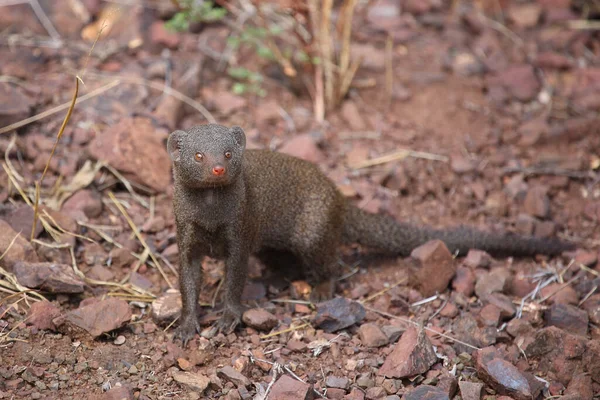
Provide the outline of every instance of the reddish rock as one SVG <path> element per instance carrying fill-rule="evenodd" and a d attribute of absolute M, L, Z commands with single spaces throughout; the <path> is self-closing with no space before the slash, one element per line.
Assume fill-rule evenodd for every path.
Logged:
<path fill-rule="evenodd" d="M 279 152 L 291 155 L 311 162 L 316 163 L 322 160 L 324 156 L 312 134 L 305 134 L 297 135 L 288 140 L 284 144 L 279 150 Z"/>
<path fill-rule="evenodd" d="M 457 392 L 458 388 L 458 383 L 456 377 L 446 370 L 442 370 L 438 377 L 437 376 L 438 382 L 436 387 L 444 391 L 445 395 L 446 394 L 451 400 Z"/>
<path fill-rule="evenodd" d="M 171 181 L 171 161 L 163 142 L 164 136 L 160 135 L 149 119 L 140 117 L 124 118 L 118 123 L 95 137 L 89 146 L 90 155 L 95 159 L 105 161 L 131 179 L 158 192 L 163 192 Z"/>
<path fill-rule="evenodd" d="M 532 397 L 532 391 L 529 383 L 526 377 L 513 365 L 507 361 L 497 356 L 496 351 L 493 347 L 488 347 L 477 351 L 476 356 L 476 365 L 478 376 L 485 382 L 497 391 L 497 393 L 507 395 L 517 400 L 530 400 Z"/>
<path fill-rule="evenodd" d="M 157 20 L 152 23 L 149 30 L 150 38 L 151 42 L 155 44 L 164 46 L 173 49 L 178 47 L 181 39 L 179 34 L 166 28 L 165 23 L 161 20 Z"/>
<path fill-rule="evenodd" d="M 458 267 L 454 278 L 452 282 L 452 287 L 455 291 L 464 295 L 467 297 L 471 297 L 474 291 L 476 278 L 474 273 L 473 273 L 472 269 L 465 267 Z"/>
<path fill-rule="evenodd" d="M 328 388 L 335 388 L 347 390 L 349 387 L 351 382 L 350 381 L 347 377 L 338 377 L 330 375 L 326 379 L 325 383 Z"/>
<path fill-rule="evenodd" d="M 54 320 L 61 331 L 66 330 L 68 334 L 73 328 L 85 331 L 90 334 L 93 338 L 97 338 L 103 334 L 119 328 L 130 321 L 132 316 L 131 310 L 127 302 L 123 300 L 110 297 L 102 300 L 98 299 L 66 314 L 64 318 L 60 317 L 60 321 Z"/>
<path fill-rule="evenodd" d="M 590 322 L 596 325 L 600 325 L 600 294 L 596 294 L 591 296 L 582 304 L 582 308 L 588 312 Z"/>
<path fill-rule="evenodd" d="M 226 366 L 218 370 L 217 375 L 220 378 L 231 382 L 236 385 L 237 388 L 242 386 L 247 387 L 251 385 L 251 383 L 249 379 L 241 373 L 230 366 Z"/>
<path fill-rule="evenodd" d="M 471 172 L 475 170 L 476 166 L 474 161 L 465 157 L 460 154 L 454 154 L 451 158 L 450 166 L 453 171 L 458 174 L 462 174 Z"/>
<path fill-rule="evenodd" d="M 534 229 L 534 236 L 543 238 L 547 238 L 555 236 L 556 232 L 556 224 L 552 221 L 536 221 Z"/>
<path fill-rule="evenodd" d="M 388 344 L 388 338 L 384 332 L 375 324 L 371 323 L 367 323 L 360 326 L 359 331 L 359 336 L 361 341 L 365 346 L 370 347 L 380 347 Z"/>
<path fill-rule="evenodd" d="M 552 326 L 534 332 L 535 336 L 523 347 L 528 359 L 533 359 L 538 361 L 538 368 L 541 373 L 552 373 L 558 381 L 565 385 L 569 383 L 574 373 L 585 365 L 582 361 L 587 345 L 587 341 L 584 337 L 571 334 L 556 327 Z"/>
<path fill-rule="evenodd" d="M 263 309 L 253 308 L 255 309 L 250 309 L 244 312 L 242 319 L 245 324 L 255 329 L 264 331 L 268 331 L 274 328 L 278 324 L 278 320 L 274 315 Z"/>
<path fill-rule="evenodd" d="M 452 303 L 448 302 L 442 309 L 439 314 L 443 317 L 453 318 L 458 315 L 458 310 L 456 306 Z"/>
<path fill-rule="evenodd" d="M 481 250 L 471 249 L 467 254 L 463 262 L 465 266 L 473 268 L 488 268 L 492 264 L 493 258 L 486 252 Z"/>
<path fill-rule="evenodd" d="M 542 9 L 540 5 L 536 3 L 532 3 L 528 4 L 521 4 L 513 5 L 509 8 L 508 12 L 508 16 L 511 21 L 519 28 L 524 29 L 535 27 L 540 19 Z"/>
<path fill-rule="evenodd" d="M 0 82 L 0 126 L 4 127 L 27 118 L 30 114 L 35 103 L 31 98 L 26 95 L 24 90 L 20 86 L 6 82 Z"/>
<path fill-rule="evenodd" d="M 403 398 L 406 400 L 448 400 L 449 398 L 448 394 L 444 390 L 440 388 L 428 385 L 421 385 L 406 393 Z"/>
<path fill-rule="evenodd" d="M 129 266 L 137 260 L 133 255 L 130 250 L 124 247 L 122 248 L 114 247 L 108 255 L 110 261 L 110 265 L 112 268 L 119 269 L 124 267 Z"/>
<path fill-rule="evenodd" d="M 151 315 L 154 321 L 158 323 L 168 321 L 176 317 L 180 313 L 182 305 L 179 291 L 175 289 L 169 289 L 161 296 L 156 299 L 152 304 Z"/>
<path fill-rule="evenodd" d="M 548 216 L 550 209 L 550 202 L 547 195 L 547 191 L 544 187 L 537 186 L 528 190 L 524 203 L 524 210 L 527 214 L 538 217 L 542 218 L 546 218 Z"/>
<path fill-rule="evenodd" d="M 538 118 L 526 122 L 518 128 L 518 133 L 520 137 L 519 145 L 523 147 L 527 147 L 532 146 L 540 142 L 544 138 L 548 135 L 549 131 L 549 127 L 547 122 L 545 118 Z"/>
<path fill-rule="evenodd" d="M 567 286 L 557 283 L 553 283 L 541 289 L 540 293 L 542 298 L 547 298 L 547 302 L 548 301 L 555 304 L 567 304 L 576 305 L 579 301 L 579 297 L 577 293 L 573 287 L 569 285 Z"/>
<path fill-rule="evenodd" d="M 588 331 L 588 326 L 589 320 L 587 312 L 571 305 L 563 304 L 554 304 L 545 313 L 545 321 L 548 326 L 555 326 L 571 333 L 583 336 L 586 336 Z"/>
<path fill-rule="evenodd" d="M 192 372 L 182 371 L 175 371 L 173 374 L 173 379 L 185 388 L 189 389 L 195 392 L 203 393 L 210 383 L 210 378 L 204 374 Z"/>
<path fill-rule="evenodd" d="M 437 360 L 432 344 L 423 330 L 418 332 L 416 328 L 410 326 L 406 331 L 395 346 L 393 350 L 387 357 L 384 363 L 378 372 L 378 375 L 382 375 L 389 378 L 403 378 L 425 373 Z"/>
<path fill-rule="evenodd" d="M 527 102 L 533 100 L 537 95 L 541 89 L 541 85 L 535 73 L 534 68 L 530 65 L 515 65 L 506 69 L 495 76 L 489 79 L 490 91 L 496 91 L 500 90 L 522 102 Z"/>
<path fill-rule="evenodd" d="M 492 304 L 488 304 L 482 308 L 479 314 L 479 318 L 484 325 L 497 327 L 500 320 L 500 309 Z"/>
<path fill-rule="evenodd" d="M 38 258 L 36 253 L 30 243 L 25 238 L 31 232 L 21 232 L 20 234 L 14 231 L 6 221 L 0 219 L 0 254 L 4 255 L 0 263 L 4 268 L 11 272 L 15 264 L 22 261 L 29 262 L 37 262 Z"/>
<path fill-rule="evenodd" d="M 281 400 L 313 400 L 313 393 L 309 384 L 296 380 L 287 375 L 282 375 L 275 383 L 272 387 L 269 397 L 270 398 Z"/>
<path fill-rule="evenodd" d="M 26 204 L 22 204 L 9 212 L 3 219 L 10 225 L 15 232 L 20 232 L 24 237 L 28 237 L 31 233 L 34 215 L 34 211 L 32 207 Z M 37 237 L 42 233 L 43 227 L 39 220 L 36 226 L 36 230 L 34 236 Z"/>
<path fill-rule="evenodd" d="M 347 100 L 342 104 L 341 111 L 341 116 L 349 126 L 351 130 L 356 131 L 363 131 L 367 129 L 367 125 L 362 117 L 358 107 L 353 101 Z"/>
<path fill-rule="evenodd" d="M 588 267 L 593 267 L 598 261 L 598 253 L 595 251 L 593 251 L 577 250 L 574 258 L 576 263 L 580 263 Z"/>
<path fill-rule="evenodd" d="M 54 330 L 57 328 L 52 321 L 62 314 L 60 310 L 55 304 L 46 301 L 33 302 L 28 313 L 27 323 L 32 325 L 39 330 Z"/>
<path fill-rule="evenodd" d="M 513 317 L 516 313 L 516 307 L 513 303 L 511 299 L 505 295 L 500 293 L 494 293 L 489 296 L 486 299 L 487 302 L 497 307 L 500 311 L 500 319 L 505 320 Z"/>
<path fill-rule="evenodd" d="M 463 400 L 480 400 L 482 395 L 484 385 L 482 383 L 478 383 L 465 381 L 459 381 L 459 385 L 461 396 Z"/>
<path fill-rule="evenodd" d="M 353 388 L 350 392 L 350 393 L 345 396 L 344 399 L 345 400 L 363 400 L 365 399 L 365 395 L 364 394 L 361 390 L 357 388 Z"/>
<path fill-rule="evenodd" d="M 416 248 L 412 251 L 411 256 L 416 265 L 413 269 L 414 277 L 416 278 L 419 290 L 423 296 L 430 296 L 445 291 L 456 272 L 456 268 L 453 257 L 444 242 L 440 240 L 432 240 Z"/>
<path fill-rule="evenodd" d="M 595 382 L 600 384 L 600 340 L 589 340 L 586 345 L 586 350 L 583 355 L 582 362 L 585 371 L 589 373 L 592 378 Z"/>
<path fill-rule="evenodd" d="M 576 63 L 572 59 L 565 55 L 556 52 L 548 51 L 540 52 L 536 57 L 535 61 L 535 65 L 541 68 L 556 69 L 570 69 Z"/>
<path fill-rule="evenodd" d="M 579 374 L 575 375 L 567 387 L 564 393 L 565 396 L 575 396 L 575 398 L 582 400 L 592 400 L 594 395 L 592 387 L 592 379 L 589 375 L 585 374 Z"/>
<path fill-rule="evenodd" d="M 126 386 L 116 386 L 112 388 L 106 392 L 95 396 L 90 396 L 90 399 L 95 400 L 134 400 L 133 392 L 129 386 L 125 385 Z"/>
<path fill-rule="evenodd" d="M 13 266 L 13 271 L 20 284 L 29 288 L 38 289 L 52 293 L 83 293 L 85 281 L 74 273 L 72 267 L 68 265 L 51 263 L 46 262 L 41 263 L 18 262 Z"/>
<path fill-rule="evenodd" d="M 477 282 L 475 286 L 475 292 L 477 296 L 481 299 L 485 299 L 493 293 L 498 292 L 503 292 L 507 286 L 507 282 L 510 277 L 510 271 L 505 268 L 497 268 L 486 274 L 483 274 L 477 278 Z"/>
<path fill-rule="evenodd" d="M 99 194 L 91 190 L 84 189 L 76 192 L 63 203 L 62 209 L 64 213 L 69 214 L 74 210 L 82 211 L 88 218 L 96 218 L 103 212 L 103 205 L 101 197 Z"/>
<path fill-rule="evenodd" d="M 231 114 L 234 112 L 244 108 L 247 106 L 247 101 L 244 97 L 238 96 L 229 91 L 225 90 L 214 93 L 211 97 L 211 100 L 214 104 L 216 109 L 224 116 Z"/>
<path fill-rule="evenodd" d="M 336 388 L 328 388 L 327 391 L 327 398 L 330 399 L 334 400 L 339 399 L 339 400 L 344 399 L 346 392 L 345 390 Z"/>
<path fill-rule="evenodd" d="M 532 325 L 528 321 L 521 319 L 515 318 L 508 322 L 506 329 L 509 334 L 513 337 L 523 336 L 532 333 L 533 329 Z"/>
<path fill-rule="evenodd" d="M 371 387 L 366 390 L 366 399 L 369 400 L 374 400 L 383 399 L 386 395 L 387 393 L 383 387 L 379 386 L 374 386 L 376 387 Z"/>

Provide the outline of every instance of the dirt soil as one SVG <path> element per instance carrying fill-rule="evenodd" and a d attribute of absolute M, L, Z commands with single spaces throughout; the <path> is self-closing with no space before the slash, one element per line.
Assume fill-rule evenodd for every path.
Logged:
<path fill-rule="evenodd" d="M 592 3 L 564 0 L 456 2 L 433 0 L 361 1 L 354 18 L 351 55 L 364 58 L 349 93 L 339 108 L 328 113 L 324 124 L 317 124 L 311 97 L 251 51 L 231 51 L 227 44 L 233 28 L 223 22 L 197 26 L 179 34 L 163 28 L 173 11 L 171 2 L 128 3 L 88 1 L 42 2 L 40 16 L 28 3 L 0 7 L 0 129 L 70 101 L 79 74 L 79 99 L 41 185 L 40 219 L 31 241 L 35 184 L 42 176 L 67 108 L 1 132 L 0 148 L 4 153 L 0 182 L 0 399 L 265 399 L 422 399 L 477 399 L 600 398 L 600 174 L 600 42 Z M 356 247 L 341 249 L 344 276 L 336 286 L 337 301 L 316 306 L 306 301 L 310 285 L 298 278 L 266 270 L 254 260 L 244 298 L 252 310 L 233 334 L 217 334 L 210 325 L 218 316 L 222 264 L 208 259 L 204 266 L 206 283 L 201 296 L 203 332 L 184 349 L 172 339 L 180 304 L 177 289 L 178 255 L 172 209 L 172 180 L 165 140 L 170 132 L 208 121 L 244 127 L 250 147 L 271 148 L 314 161 L 356 205 L 412 223 L 441 227 L 465 224 L 488 230 L 558 237 L 578 243 L 578 250 L 558 257 L 493 258 L 479 251 L 455 259 L 441 243 L 431 242 L 405 259 L 379 259 Z M 263 73 L 265 96 L 233 93 L 234 79 L 226 73 L 227 62 Z M 111 23 L 88 57 L 103 20 Z M 391 153 L 396 156 L 365 167 L 360 164 Z M 330 311 L 331 325 L 322 321 Z"/>

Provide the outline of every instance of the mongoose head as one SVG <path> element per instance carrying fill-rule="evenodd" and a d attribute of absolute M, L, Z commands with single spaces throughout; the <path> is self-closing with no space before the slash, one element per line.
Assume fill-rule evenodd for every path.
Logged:
<path fill-rule="evenodd" d="M 208 124 L 192 127 L 186 131 L 178 130 L 171 133 L 168 138 L 167 147 L 173 162 L 174 175 L 179 183 L 187 187 L 198 188 L 212 188 L 232 184 L 242 171 L 242 163 L 246 142 L 245 133 L 241 127 L 235 126 L 230 128 L 216 124 Z"/>

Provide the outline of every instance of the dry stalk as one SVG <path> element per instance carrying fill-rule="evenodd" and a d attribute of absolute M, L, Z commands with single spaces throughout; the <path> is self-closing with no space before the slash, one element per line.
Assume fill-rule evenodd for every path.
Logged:
<path fill-rule="evenodd" d="M 174 288 L 172 284 L 166 275 L 161 265 L 158 261 L 154 254 L 150 249 L 143 237 L 141 235 L 139 230 L 124 208 L 111 191 L 108 194 L 110 199 L 125 218 L 137 239 L 140 241 L 145 250 L 147 250 L 153 262 L 159 271 L 164 280 L 165 280 L 170 288 Z"/>

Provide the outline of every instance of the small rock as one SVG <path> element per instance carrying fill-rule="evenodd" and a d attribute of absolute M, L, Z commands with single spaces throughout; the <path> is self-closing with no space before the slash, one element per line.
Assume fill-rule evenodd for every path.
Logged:
<path fill-rule="evenodd" d="M 152 303 L 151 317 L 158 323 L 174 319 L 181 310 L 182 307 L 181 298 L 179 291 L 175 289 L 170 289 Z"/>
<path fill-rule="evenodd" d="M 583 309 L 587 311 L 589 316 L 589 320 L 596 325 L 600 325 L 600 294 L 596 294 L 588 298 L 582 305 Z"/>
<path fill-rule="evenodd" d="M 442 389 L 434 386 L 426 385 L 421 385 L 407 393 L 404 397 L 405 400 L 448 400 L 449 398 L 448 394 Z"/>
<path fill-rule="evenodd" d="M 344 399 L 346 392 L 345 390 L 336 388 L 328 388 L 327 391 L 327 398 L 330 399 L 334 400 L 338 399 L 340 400 Z"/>
<path fill-rule="evenodd" d="M 142 232 L 146 232 L 153 233 L 159 232 L 165 229 L 166 223 L 165 219 L 161 216 L 155 216 L 154 218 L 147 220 L 145 224 L 142 227 Z"/>
<path fill-rule="evenodd" d="M 26 204 L 24 204 L 13 209 L 6 215 L 2 218 L 7 222 L 8 222 L 15 232 L 21 232 L 22 235 L 30 235 L 32 228 L 33 221 L 34 215 L 34 211 L 32 207 Z M 38 221 L 36 225 L 36 230 L 34 236 L 37 237 L 40 235 L 43 230 L 42 224 Z"/>
<path fill-rule="evenodd" d="M 576 263 L 580 263 L 588 267 L 593 267 L 598 261 L 598 253 L 594 251 L 577 250 L 574 258 Z"/>
<path fill-rule="evenodd" d="M 28 313 L 27 323 L 32 325 L 39 330 L 55 330 L 56 328 L 53 322 L 54 319 L 61 315 L 60 309 L 55 305 L 47 301 L 40 301 L 32 303 Z"/>
<path fill-rule="evenodd" d="M 525 320 L 515 318 L 508 322 L 506 329 L 509 334 L 513 337 L 516 337 L 530 334 L 533 330 L 531 323 Z"/>
<path fill-rule="evenodd" d="M 126 266 L 130 266 L 136 260 L 129 249 L 124 247 L 122 248 L 113 248 L 109 253 L 108 257 L 110 261 L 110 265 L 115 268 L 121 268 Z"/>
<path fill-rule="evenodd" d="M 402 378 L 412 376 L 426 372 L 437 361 L 437 357 L 433 349 L 433 347 L 429 339 L 423 331 L 417 332 L 416 328 L 410 326 L 402 336 L 379 370 L 377 375 L 382 375 L 388 378 Z"/>
<path fill-rule="evenodd" d="M 329 388 L 337 388 L 346 390 L 348 389 L 350 385 L 350 380 L 346 377 L 339 377 L 331 376 L 331 375 L 326 378 L 326 386 Z"/>
<path fill-rule="evenodd" d="M 161 20 L 157 20 L 152 23 L 149 31 L 150 39 L 152 43 L 163 46 L 173 49 L 178 47 L 181 39 L 179 34 L 166 28 L 165 23 Z"/>
<path fill-rule="evenodd" d="M 479 319 L 481 320 L 484 325 L 495 327 L 499 325 L 498 324 L 500 319 L 500 309 L 492 304 L 488 304 L 482 308 L 479 315 Z"/>
<path fill-rule="evenodd" d="M 576 305 L 579 301 L 579 297 L 576 290 L 571 286 L 565 286 L 564 284 L 554 283 L 547 286 L 540 290 L 541 297 L 546 299 L 550 302 L 554 304 L 565 304 Z"/>
<path fill-rule="evenodd" d="M 384 332 L 375 324 L 371 323 L 367 323 L 360 326 L 359 331 L 359 336 L 361 341 L 365 346 L 370 347 L 380 347 L 388 344 L 388 338 Z"/>
<path fill-rule="evenodd" d="M 18 233 L 13 230 L 9 223 L 3 220 L 0 220 L 0 254 L 4 255 L 1 261 L 4 268 L 8 270 L 8 272 L 12 272 L 14 265 L 18 262 L 29 262 L 34 263 L 38 261 L 37 254 L 29 242 L 25 238 L 28 233 L 24 232 Z"/>
<path fill-rule="evenodd" d="M 554 304 L 545 312 L 545 318 L 547 326 L 555 326 L 568 332 L 586 337 L 588 330 L 589 318 L 587 312 L 571 305 L 563 304 Z"/>
<path fill-rule="evenodd" d="M 246 107 L 247 103 L 246 99 L 240 96 L 235 95 L 229 91 L 219 91 L 212 96 L 211 99 L 213 101 L 216 108 L 222 115 L 226 116 L 231 114 L 234 112 Z"/>
<path fill-rule="evenodd" d="M 346 122 L 349 126 L 352 131 L 363 131 L 367 129 L 367 125 L 361 116 L 358 106 L 351 100 L 347 100 L 342 104 L 341 113 L 342 117 Z"/>
<path fill-rule="evenodd" d="M 269 331 L 275 327 L 278 323 L 278 319 L 274 315 L 263 309 L 258 309 L 250 309 L 244 312 L 242 319 L 245 324 L 255 329 L 262 331 Z"/>
<path fill-rule="evenodd" d="M 405 331 L 406 329 L 403 327 L 395 325 L 386 325 L 381 328 L 381 329 L 384 333 L 388 339 L 388 343 L 395 343 Z"/>
<path fill-rule="evenodd" d="M 547 191 L 544 187 L 537 186 L 528 190 L 527 194 L 524 201 L 524 210 L 527 214 L 541 218 L 545 218 L 548 216 L 550 209 L 550 202 L 547 195 Z"/>
<path fill-rule="evenodd" d="M 542 11 L 541 5 L 537 3 L 531 3 L 529 4 L 524 4 L 514 5 L 509 8 L 508 12 L 508 16 L 513 23 L 519 28 L 524 29 L 532 28 L 537 25 L 541 15 Z"/>
<path fill-rule="evenodd" d="M 592 380 L 590 376 L 585 374 L 579 374 L 575 375 L 567 387 L 564 393 L 565 396 L 575 396 L 575 398 L 582 400 L 592 400 L 594 395 L 592 387 Z"/>
<path fill-rule="evenodd" d="M 345 400 L 363 400 L 365 399 L 365 395 L 364 394 L 361 390 L 357 388 L 353 388 L 350 392 L 350 393 L 345 396 L 344 399 Z"/>
<path fill-rule="evenodd" d="M 491 256 L 486 252 L 481 250 L 471 249 L 467 254 L 463 262 L 465 266 L 473 268 L 488 268 L 491 264 L 493 260 Z"/>
<path fill-rule="evenodd" d="M 491 90 L 502 90 L 506 91 L 508 95 L 513 97 L 522 102 L 527 102 L 536 98 L 541 88 L 541 84 L 536 75 L 534 69 L 531 65 L 515 65 L 506 69 L 497 75 L 489 79 L 488 84 Z"/>
<path fill-rule="evenodd" d="M 106 299 L 89 302 L 84 306 L 74 310 L 66 314 L 64 322 L 67 324 L 67 328 L 76 327 L 85 330 L 94 338 L 96 338 L 103 334 L 119 328 L 130 321 L 132 315 L 131 310 L 127 302 L 123 300 L 110 297 Z M 60 330 L 64 327 L 59 326 Z"/>
<path fill-rule="evenodd" d="M 71 210 L 75 210 L 82 211 L 89 218 L 95 218 L 102 214 L 103 206 L 101 196 L 92 190 L 84 189 L 76 192 L 63 203 L 62 210 L 65 214 L 70 214 Z"/>
<path fill-rule="evenodd" d="M 375 386 L 377 387 L 372 387 L 366 390 L 366 399 L 369 400 L 374 400 L 381 399 L 385 398 L 387 394 L 384 388 L 379 386 Z"/>
<path fill-rule="evenodd" d="M 552 221 L 536 221 L 534 231 L 534 236 L 543 238 L 547 238 L 555 236 L 556 232 L 556 224 Z"/>
<path fill-rule="evenodd" d="M 541 52 L 536 56 L 535 65 L 541 68 L 556 69 L 570 69 L 575 64 L 573 60 L 565 55 L 556 52 L 548 51 L 544 51 L 546 52 Z"/>
<path fill-rule="evenodd" d="M 365 309 L 360 303 L 339 297 L 328 301 L 317 304 L 317 313 L 313 320 L 314 328 L 318 328 L 330 333 L 349 327 L 363 320 L 365 316 Z"/>
<path fill-rule="evenodd" d="M 464 267 L 458 267 L 454 278 L 452 282 L 452 288 L 457 292 L 462 294 L 467 297 L 472 296 L 475 286 L 476 279 L 475 275 L 472 270 L 472 269 Z"/>
<path fill-rule="evenodd" d="M 477 351 L 476 356 L 476 364 L 478 376 L 493 388 L 500 394 L 508 395 L 517 400 L 530 400 L 532 397 L 532 392 L 528 381 L 524 375 L 513 365 L 504 359 L 498 358 L 493 347 L 489 347 Z"/>
<path fill-rule="evenodd" d="M 132 390 L 127 386 L 116 386 L 99 396 L 94 398 L 100 400 L 133 400 L 134 398 Z"/>
<path fill-rule="evenodd" d="M 317 163 L 322 160 L 324 156 L 315 139 L 314 135 L 308 133 L 306 134 L 296 135 L 287 141 L 285 143 L 279 150 L 279 152 L 291 155 L 314 163 Z"/>
<path fill-rule="evenodd" d="M 29 288 L 33 288 L 43 290 L 52 293 L 83 293 L 84 289 L 85 283 L 80 277 L 74 274 L 72 269 L 69 265 L 50 263 L 47 262 L 41 263 L 17 262 L 14 266 L 14 273 L 20 284 Z"/>
<path fill-rule="evenodd" d="M 500 319 L 504 320 L 512 318 L 516 313 L 516 307 L 508 296 L 500 293 L 494 293 L 486 298 L 486 301 L 495 306 L 500 310 Z"/>
<path fill-rule="evenodd" d="M 95 137 L 88 147 L 90 154 L 94 159 L 106 162 L 134 181 L 162 193 L 171 182 L 170 157 L 163 142 L 164 138 L 160 135 L 149 119 L 141 117 L 124 118 L 118 123 Z"/>
<path fill-rule="evenodd" d="M 272 387 L 270 392 L 269 399 L 286 400 L 310 400 L 313 398 L 310 385 L 294 379 L 287 375 L 282 375 L 275 383 Z"/>
<path fill-rule="evenodd" d="M 118 346 L 124 344 L 126 340 L 125 336 L 121 335 L 119 335 L 114 341 L 113 343 Z"/>
<path fill-rule="evenodd" d="M 218 370 L 217 375 L 218 377 L 226 380 L 231 382 L 237 386 L 237 387 L 242 386 L 246 387 L 251 385 L 251 381 L 242 374 L 229 365 Z"/>
<path fill-rule="evenodd" d="M 464 381 L 459 381 L 459 385 L 461 396 L 463 400 L 480 400 L 482 395 L 484 385 L 481 383 L 470 382 Z"/>
<path fill-rule="evenodd" d="M 449 318 L 453 318 L 458 315 L 458 308 L 452 303 L 448 302 L 442 309 L 440 312 L 440 316 Z"/>
<path fill-rule="evenodd" d="M 458 383 L 456 377 L 446 370 L 442 370 L 440 374 L 437 379 L 438 379 L 438 384 L 437 382 L 436 387 L 444 391 L 445 395 L 446 394 L 451 400 L 457 392 L 458 388 Z"/>
<path fill-rule="evenodd" d="M 518 132 L 520 137 L 519 141 L 519 145 L 523 147 L 527 147 L 532 146 L 538 143 L 545 138 L 548 134 L 550 129 L 548 124 L 545 118 L 538 118 L 531 120 L 524 123 L 519 127 Z"/>
<path fill-rule="evenodd" d="M 210 383 L 210 378 L 207 376 L 200 373 L 196 373 L 184 371 L 175 371 L 173 374 L 173 379 L 185 387 L 190 389 L 195 392 L 203 393 Z"/>
<path fill-rule="evenodd" d="M 28 117 L 31 113 L 32 107 L 35 103 L 32 99 L 25 95 L 25 91 L 17 85 L 6 82 L 0 82 L 0 126 L 5 127 L 15 122 L 20 121 Z"/>
<path fill-rule="evenodd" d="M 462 174 L 471 172 L 475 170 L 475 164 L 472 160 L 468 159 L 463 156 L 459 154 L 455 154 L 451 157 L 451 161 L 450 165 L 453 171 L 458 174 Z"/>
<path fill-rule="evenodd" d="M 486 274 L 481 275 L 477 280 L 475 287 L 475 293 L 480 299 L 484 299 L 493 293 L 498 292 L 503 292 L 507 284 L 507 282 L 510 276 L 510 271 L 504 268 L 497 268 Z"/>
<path fill-rule="evenodd" d="M 414 249 L 411 253 L 411 258 L 417 262 L 413 272 L 418 284 L 419 290 L 423 296 L 427 297 L 446 290 L 450 282 L 455 275 L 456 269 L 452 255 L 443 241 L 439 240 L 432 240 Z"/>

